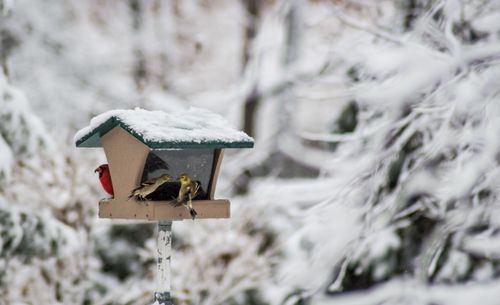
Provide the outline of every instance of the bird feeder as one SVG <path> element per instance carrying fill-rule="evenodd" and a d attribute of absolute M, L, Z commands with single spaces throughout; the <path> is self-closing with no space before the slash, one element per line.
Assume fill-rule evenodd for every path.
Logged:
<path fill-rule="evenodd" d="M 192 201 L 192 205 L 197 214 L 195 219 L 230 218 L 230 201 L 225 199 L 215 199 L 214 195 L 224 150 L 226 148 L 253 148 L 253 139 L 243 132 L 231 128 L 226 120 L 220 116 L 203 109 L 191 108 L 185 112 L 169 113 L 158 111 L 149 111 L 137 108 L 133 110 L 115 110 L 106 112 L 92 119 L 89 125 L 78 132 L 75 136 L 76 147 L 103 148 L 108 162 L 114 193 L 113 197 L 102 199 L 99 203 L 99 218 L 150 220 L 158 220 L 158 253 L 159 289 L 155 295 L 156 300 L 161 304 L 170 304 L 169 276 L 171 221 L 193 218 L 184 206 L 176 206 L 172 203 L 176 198 L 180 188 L 179 182 L 175 180 L 181 173 L 187 173 L 193 181 L 199 182 L 200 190 Z M 142 183 L 166 174 L 172 176 L 173 180 L 164 184 L 143 201 L 129 198 L 130 192 Z"/>

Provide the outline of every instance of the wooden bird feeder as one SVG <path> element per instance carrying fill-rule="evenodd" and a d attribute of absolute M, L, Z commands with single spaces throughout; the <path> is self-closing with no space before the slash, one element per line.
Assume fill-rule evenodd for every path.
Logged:
<path fill-rule="evenodd" d="M 176 198 L 179 187 L 178 181 L 168 182 L 145 201 L 129 200 L 130 191 L 145 181 L 168 173 L 174 180 L 182 173 L 188 173 L 192 179 L 201 183 L 201 192 L 193 201 L 193 207 L 197 213 L 197 219 L 218 218 L 230 218 L 230 201 L 222 199 L 214 199 L 215 190 L 224 148 L 253 148 L 253 140 L 244 133 L 228 127 L 228 123 L 220 116 L 202 109 L 192 108 L 186 112 L 173 114 L 157 111 L 148 111 L 140 109 L 110 111 L 94 118 L 89 126 L 78 132 L 75 138 L 77 147 L 103 147 L 107 158 L 115 197 L 103 199 L 99 203 L 99 218 L 106 218 L 160 220 L 179 220 L 192 218 L 187 210 L 182 206 L 175 207 L 169 203 Z"/>
<path fill-rule="evenodd" d="M 99 203 L 99 218 L 150 220 L 158 220 L 158 262 L 158 285 L 155 295 L 155 301 L 159 304 L 171 304 L 170 288 L 171 230 L 173 220 L 192 219 L 186 207 L 173 204 L 179 192 L 180 184 L 175 178 L 184 173 L 200 185 L 200 190 L 192 201 L 193 207 L 197 214 L 195 219 L 220 218 L 230 218 L 230 201 L 223 199 L 214 199 L 214 195 L 224 148 L 252 148 L 254 143 L 252 138 L 240 131 L 233 129 L 221 116 L 202 109 L 193 108 L 181 113 L 169 113 L 158 111 L 148 111 L 137 108 L 133 110 L 115 110 L 104 113 L 92 119 L 89 126 L 82 129 L 75 136 L 76 147 L 104 148 L 109 167 L 114 193 L 112 198 L 102 199 Z M 144 181 L 157 178 L 166 173 L 174 179 L 165 183 L 154 192 L 147 196 L 145 201 L 140 201 L 135 198 L 129 199 L 130 192 Z"/>

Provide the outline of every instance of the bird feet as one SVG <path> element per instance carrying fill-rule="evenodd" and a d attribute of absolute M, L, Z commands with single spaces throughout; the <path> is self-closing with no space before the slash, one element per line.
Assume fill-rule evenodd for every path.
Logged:
<path fill-rule="evenodd" d="M 148 199 L 139 195 L 133 197 L 137 203 L 141 204 L 142 205 L 147 205 L 145 206 L 149 205 L 148 200 Z"/>

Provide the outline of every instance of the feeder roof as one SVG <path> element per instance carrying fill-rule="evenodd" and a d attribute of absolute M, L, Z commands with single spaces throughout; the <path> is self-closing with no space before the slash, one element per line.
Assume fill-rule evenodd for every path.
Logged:
<path fill-rule="evenodd" d="M 191 107 L 188 111 L 169 113 L 161 111 L 149 111 L 138 108 L 131 110 L 112 110 L 101 114 L 91 119 L 90 125 L 77 132 L 74 139 L 77 147 L 101 147 L 101 137 L 118 125 L 149 147 L 155 149 L 215 148 L 253 148 L 254 140 L 245 133 L 232 128 L 222 116 L 203 109 Z"/>

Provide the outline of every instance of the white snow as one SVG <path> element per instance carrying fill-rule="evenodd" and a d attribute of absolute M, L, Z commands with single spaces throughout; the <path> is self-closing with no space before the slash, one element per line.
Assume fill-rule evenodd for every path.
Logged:
<path fill-rule="evenodd" d="M 3 138 L 4 137 L 0 137 L 0 182 L 4 182 L 2 180 L 10 181 L 12 167 L 14 160 L 12 152 L 10 148 Z"/>
<path fill-rule="evenodd" d="M 0 12 L 4 15 L 7 15 L 12 8 L 13 8 L 14 4 L 14 0 L 0 0 L 0 8 L 2 8 L 2 12 Z"/>
<path fill-rule="evenodd" d="M 454 285 L 437 284 L 433 285 L 424 284 L 418 281 L 399 278 L 378 286 L 372 289 L 365 290 L 361 293 L 355 293 L 347 294 L 335 298 L 321 297 L 313 298 L 310 304 L 321 305 L 341 304 L 344 305 L 362 305 L 381 304 L 404 305 L 440 304 L 453 305 L 468 305 L 472 304 L 493 305 L 498 305 L 498 292 L 500 288 L 500 282 L 484 283 L 470 283 Z"/>
<path fill-rule="evenodd" d="M 95 117 L 90 121 L 90 125 L 77 132 L 74 139 L 77 142 L 92 132 L 113 116 L 143 137 L 146 141 L 157 142 L 188 142 L 199 143 L 215 141 L 230 143 L 239 142 L 253 142 L 253 139 L 243 132 L 230 127 L 229 122 L 219 115 L 209 111 L 200 108 L 190 107 L 187 111 L 177 112 L 150 111 L 139 108 L 131 110 L 112 110 L 99 115 Z"/>

